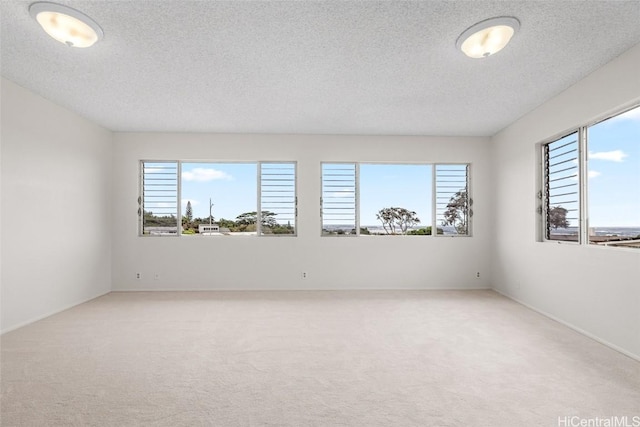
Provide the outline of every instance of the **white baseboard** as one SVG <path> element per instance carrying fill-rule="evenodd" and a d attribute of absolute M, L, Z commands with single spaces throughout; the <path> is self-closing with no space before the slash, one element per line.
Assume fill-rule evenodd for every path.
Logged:
<path fill-rule="evenodd" d="M 555 316 L 537 308 L 514 297 L 500 290 L 493 288 L 492 290 L 507 298 L 532 310 L 571 329 L 583 335 L 620 353 L 637 361 L 640 361 L 640 356 L 626 350 L 578 327 Z"/>
<path fill-rule="evenodd" d="M 343 288 L 276 288 L 271 289 L 267 288 L 164 288 L 160 289 L 156 288 L 128 288 L 124 289 L 114 288 L 111 292 L 219 292 L 242 292 L 246 291 L 255 292 L 259 291 L 270 292 L 281 292 L 328 291 L 467 291 L 494 290 L 489 287 L 475 287 L 471 288 L 467 287 L 433 288 Z"/>
<path fill-rule="evenodd" d="M 19 323 L 8 328 L 0 330 L 0 336 L 6 333 L 20 328 L 36 322 L 69 309 L 94 299 L 105 295 L 111 292 L 110 290 L 99 294 L 73 303 L 65 306 L 61 308 L 48 312 L 44 314 Z"/>

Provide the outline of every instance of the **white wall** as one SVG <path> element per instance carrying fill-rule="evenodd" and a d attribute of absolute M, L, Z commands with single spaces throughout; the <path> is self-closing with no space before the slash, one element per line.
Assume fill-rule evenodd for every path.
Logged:
<path fill-rule="evenodd" d="M 640 251 L 540 242 L 536 241 L 536 228 L 540 219 L 535 210 L 539 203 L 536 197 L 537 143 L 559 133 L 587 123 L 623 106 L 640 101 L 640 44 L 516 122 L 491 139 L 495 166 L 495 224 L 496 236 L 493 263 L 494 288 L 636 358 L 640 358 Z"/>
<path fill-rule="evenodd" d="M 1 216 L 2 249 L 1 258 L 1 330 L 5 332 L 110 291 L 111 285 L 111 182 L 111 133 L 64 109 L 51 103 L 3 78 L 1 82 L 1 138 L 2 143 L 1 176 L 2 211 Z"/>
<path fill-rule="evenodd" d="M 536 143 L 640 99 L 640 45 L 625 54 L 491 138 L 377 137 L 333 136 L 110 133 L 2 78 L 1 261 L 1 331 L 6 331 L 109 291 L 145 289 L 380 289 L 481 288 L 492 287 L 633 356 L 640 358 L 640 251 L 537 242 Z M 145 238 L 137 236 L 138 161 L 142 159 L 237 160 L 294 160 L 298 162 L 299 217 L 297 238 Z M 370 237 L 350 238 L 320 238 L 320 161 L 471 162 L 474 205 L 474 236 L 470 238 Z M 299 275 L 303 270 L 310 274 L 304 281 Z M 135 272 L 142 272 L 142 280 L 135 280 Z"/>
<path fill-rule="evenodd" d="M 489 288 L 490 210 L 493 202 L 490 189 L 488 138 L 462 138 L 331 136 L 116 133 L 114 137 L 114 181 L 113 290 L 179 289 L 356 289 Z M 209 239 L 194 237 L 137 237 L 137 205 L 140 159 L 233 160 L 293 160 L 298 162 L 298 237 L 245 237 Z M 436 238 L 409 236 L 387 237 L 362 236 L 357 238 L 320 237 L 320 161 L 472 162 L 472 195 L 475 201 L 474 236 L 470 238 Z M 302 280 L 301 271 L 308 271 L 308 279 Z M 142 272 L 142 280 L 135 279 L 135 272 Z M 476 271 L 481 271 L 481 279 L 476 278 Z"/>

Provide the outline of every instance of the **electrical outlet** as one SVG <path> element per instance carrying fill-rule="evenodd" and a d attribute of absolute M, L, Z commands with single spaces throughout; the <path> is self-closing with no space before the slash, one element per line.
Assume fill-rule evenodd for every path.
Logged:
<path fill-rule="evenodd" d="M 480 278 L 480 272 L 477 272 L 476 275 L 477 278 Z"/>
<path fill-rule="evenodd" d="M 301 278 L 304 279 L 306 279 L 308 277 L 308 273 L 306 272 L 302 272 L 301 274 Z"/>
<path fill-rule="evenodd" d="M 142 276 L 140 272 L 136 272 L 136 279 L 140 280 Z"/>

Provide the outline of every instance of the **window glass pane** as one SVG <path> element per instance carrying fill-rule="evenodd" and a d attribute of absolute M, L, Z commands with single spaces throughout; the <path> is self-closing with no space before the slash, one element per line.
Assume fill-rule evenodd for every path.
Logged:
<path fill-rule="evenodd" d="M 356 163 L 322 163 L 322 234 L 328 236 L 351 235 L 355 235 L 356 221 Z"/>
<path fill-rule="evenodd" d="M 424 235 L 431 234 L 432 210 L 431 206 L 432 192 L 432 165 L 391 164 L 360 164 L 360 222 L 361 234 L 387 235 Z"/>
<path fill-rule="evenodd" d="M 182 235 L 222 236 L 257 235 L 257 163 L 182 163 L 182 176 L 181 203 L 183 216 L 182 221 Z"/>
<path fill-rule="evenodd" d="M 142 205 L 142 234 L 147 235 L 176 235 L 178 228 L 178 218 L 177 220 L 178 209 L 177 200 L 178 166 L 177 162 L 142 162 L 142 195 L 141 199 Z"/>
<path fill-rule="evenodd" d="M 588 194 L 589 242 L 593 244 L 640 248 L 640 106 L 634 109 L 589 127 L 587 131 L 588 155 Z"/>
<path fill-rule="evenodd" d="M 261 231 L 263 235 L 294 235 L 296 231 L 296 167 L 295 163 L 261 163 L 261 222 L 262 224 Z"/>
<path fill-rule="evenodd" d="M 436 223 L 438 226 L 438 234 L 451 235 L 469 235 L 470 206 L 468 192 L 468 172 L 469 166 L 466 164 L 450 164 L 448 165 L 436 165 Z"/>
<path fill-rule="evenodd" d="M 545 176 L 545 235 L 548 240 L 573 241 L 579 241 L 579 216 L 580 210 L 578 152 L 578 131 L 544 146 Z"/>

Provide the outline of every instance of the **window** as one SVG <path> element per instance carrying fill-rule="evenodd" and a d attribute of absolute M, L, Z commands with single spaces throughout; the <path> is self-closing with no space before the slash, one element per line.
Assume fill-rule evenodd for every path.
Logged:
<path fill-rule="evenodd" d="M 392 235 L 431 235 L 433 229 L 437 230 L 436 234 L 449 236 L 470 235 L 471 200 L 469 196 L 469 164 L 391 164 L 369 163 L 322 163 L 322 195 L 321 204 L 323 236 Z"/>
<path fill-rule="evenodd" d="M 142 235 L 219 236 L 296 235 L 296 164 L 292 162 L 169 162 L 158 162 L 142 161 L 142 207 Z"/>
<path fill-rule="evenodd" d="M 297 207 L 296 190 L 296 165 L 293 163 L 261 163 L 260 188 L 260 209 L 258 209 L 261 213 L 262 234 L 295 234 L 296 226 L 296 211 Z"/>
<path fill-rule="evenodd" d="M 451 235 L 470 235 L 470 218 L 473 214 L 471 208 L 472 200 L 469 196 L 469 165 L 465 164 L 443 164 L 435 166 L 436 218 L 436 224 L 443 228 L 438 228 L 438 234 Z"/>
<path fill-rule="evenodd" d="M 356 185 L 357 177 L 357 165 L 354 163 L 322 163 L 322 193 L 321 198 L 322 220 L 322 231 L 323 235 L 356 235 L 357 219 L 357 189 Z"/>
<path fill-rule="evenodd" d="M 580 196 L 578 183 L 579 177 L 579 164 L 578 160 L 579 146 L 579 132 L 576 131 L 564 137 L 545 145 L 544 152 L 545 176 L 544 180 L 546 199 L 544 210 L 545 214 L 545 238 L 549 240 L 579 241 L 578 227 L 580 219 Z"/>
<path fill-rule="evenodd" d="M 178 231 L 178 162 L 143 162 L 141 170 L 142 178 L 141 195 L 138 200 L 139 204 L 138 214 L 141 222 L 141 234 L 148 235 L 176 235 Z"/>
<path fill-rule="evenodd" d="M 640 248 L 640 106 L 589 126 L 583 126 L 571 134 L 543 145 L 543 189 L 540 195 L 543 200 L 541 211 L 543 219 L 544 240 L 567 241 L 595 245 Z"/>

